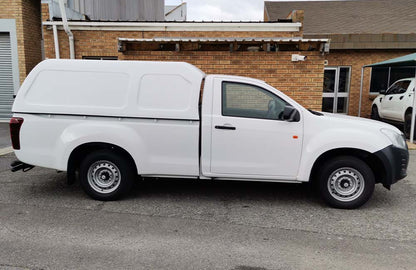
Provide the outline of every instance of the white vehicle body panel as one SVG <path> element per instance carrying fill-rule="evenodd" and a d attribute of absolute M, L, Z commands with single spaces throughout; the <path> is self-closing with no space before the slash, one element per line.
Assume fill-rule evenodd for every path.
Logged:
<path fill-rule="evenodd" d="M 192 65 L 181 63 L 115 61 L 49 60 L 41 63 L 30 73 L 17 96 L 13 109 L 15 117 L 23 117 L 24 121 L 20 131 L 21 150 L 14 150 L 18 159 L 28 164 L 67 171 L 70 154 L 78 147 L 90 143 L 104 143 L 117 146 L 125 150 L 134 160 L 138 174 L 145 176 L 184 177 L 198 177 L 204 179 L 256 179 L 264 181 L 303 182 L 309 181 L 312 168 L 319 156 L 334 149 L 353 148 L 373 153 L 392 144 L 387 137 L 380 133 L 381 128 L 398 130 L 390 125 L 370 120 L 327 114 L 320 116 L 312 114 L 286 95 L 262 81 L 242 77 L 219 75 L 207 75 Z M 223 81 L 237 82 L 259 87 L 281 98 L 297 110 L 301 121 L 294 122 L 222 116 L 221 107 L 221 85 Z M 237 129 L 233 131 L 217 130 L 214 126 L 227 124 L 234 125 Z M 201 83 L 205 79 L 201 105 L 200 100 Z M 38 77 L 43 73 L 49 76 Z M 49 77 L 51 71 L 56 75 Z M 59 92 L 53 94 L 53 88 Z M 107 83 L 95 82 L 101 80 Z M 106 77 L 112 78 L 109 82 Z"/>
<path fill-rule="evenodd" d="M 230 175 L 239 175 L 240 177 L 286 179 L 296 179 L 301 154 L 302 146 L 303 121 L 292 122 L 251 118 L 228 117 L 221 114 L 221 85 L 223 81 L 240 83 L 258 86 L 288 101 L 296 108 L 300 109 L 300 106 L 282 93 L 261 81 L 242 77 L 218 75 L 209 75 L 206 79 L 206 90 L 211 89 L 205 93 L 212 93 L 212 106 L 203 103 L 203 107 L 209 111 L 203 111 L 203 122 L 209 119 L 211 126 L 203 125 L 203 135 L 210 134 L 210 140 L 203 140 L 204 149 L 210 149 L 210 155 L 205 157 L 205 161 L 210 164 L 203 169 L 203 174 L 207 176 L 220 177 L 230 177 Z M 237 127 L 235 131 L 214 129 L 218 125 L 229 125 Z M 210 100 L 204 96 L 203 102 Z M 296 140 L 292 136 L 297 136 Z"/>
<path fill-rule="evenodd" d="M 299 172 L 297 179 L 300 181 L 309 181 L 310 172 L 317 158 L 326 152 L 337 149 L 357 149 L 373 153 L 392 144 L 385 136 L 380 136 L 380 131 L 382 128 L 393 129 L 400 133 L 398 129 L 390 125 L 380 122 L 372 120 L 336 114 L 324 113 L 324 117 L 311 114 L 304 114 L 305 118 L 305 123 L 304 144 L 301 162 Z"/>
<path fill-rule="evenodd" d="M 377 106 L 379 115 L 381 118 L 393 121 L 400 122 L 404 122 L 405 116 L 407 110 L 412 107 L 413 103 L 413 98 L 415 86 L 415 78 L 407 78 L 396 81 L 393 85 L 399 82 L 406 81 L 411 81 L 405 93 L 397 94 L 391 94 L 387 93 L 378 95 L 373 101 L 372 106 Z"/>
<path fill-rule="evenodd" d="M 63 171 L 67 170 L 68 160 L 71 153 L 78 146 L 89 143 L 106 143 L 118 146 L 127 151 L 134 159 L 138 170 L 138 174 L 145 175 L 149 174 L 191 176 L 199 175 L 198 149 L 199 145 L 199 121 L 137 119 L 97 117 L 33 115 L 29 114 L 16 114 L 17 118 L 22 116 L 25 120 L 21 130 L 21 150 L 15 150 L 16 157 L 23 162 L 38 166 L 51 168 Z"/>
<path fill-rule="evenodd" d="M 22 85 L 16 98 L 12 111 L 15 112 L 108 116 L 179 119 L 188 119 L 199 120 L 198 105 L 201 80 L 206 76 L 203 72 L 190 64 L 178 62 L 164 62 L 115 61 L 75 60 L 45 60 L 36 66 L 30 73 Z"/>

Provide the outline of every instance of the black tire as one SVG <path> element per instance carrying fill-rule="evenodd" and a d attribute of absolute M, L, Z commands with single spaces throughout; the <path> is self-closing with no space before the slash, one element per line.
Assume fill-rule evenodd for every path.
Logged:
<path fill-rule="evenodd" d="M 372 108 L 371 113 L 371 119 L 376 120 L 378 120 L 379 122 L 380 118 L 377 106 L 375 104 Z"/>
<path fill-rule="evenodd" d="M 318 186 L 322 199 L 330 206 L 343 209 L 354 209 L 359 207 L 366 203 L 371 197 L 373 193 L 375 185 L 375 180 L 374 175 L 370 167 L 362 160 L 352 156 L 339 156 L 327 161 L 323 166 L 318 176 Z"/>
<path fill-rule="evenodd" d="M 406 138 L 410 139 L 411 123 L 412 113 L 410 112 L 411 113 L 406 113 L 405 118 L 404 124 L 403 131 L 406 137 Z M 414 133 L 414 139 L 416 139 L 416 129 Z"/>
<path fill-rule="evenodd" d="M 131 161 L 124 156 L 116 152 L 109 150 L 98 150 L 87 155 L 80 165 L 79 178 L 80 176 L 80 183 L 84 191 L 91 197 L 97 200 L 106 201 L 117 200 L 129 191 L 137 174 Z"/>

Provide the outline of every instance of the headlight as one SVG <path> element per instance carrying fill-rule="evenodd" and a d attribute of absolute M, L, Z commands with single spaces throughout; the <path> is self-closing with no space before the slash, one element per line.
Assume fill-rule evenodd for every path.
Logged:
<path fill-rule="evenodd" d="M 407 147 L 405 137 L 403 134 L 404 133 L 398 133 L 390 129 L 386 129 L 384 128 L 380 130 L 391 142 L 392 142 L 393 146 L 404 149 Z"/>

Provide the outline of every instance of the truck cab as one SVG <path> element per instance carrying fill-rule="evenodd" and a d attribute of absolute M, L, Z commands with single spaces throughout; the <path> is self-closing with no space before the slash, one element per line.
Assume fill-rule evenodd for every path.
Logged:
<path fill-rule="evenodd" d="M 301 106 L 282 93 L 278 92 L 263 81 L 242 77 L 218 75 L 208 75 L 205 82 L 202 111 L 202 172 L 208 177 L 262 179 L 283 179 L 287 181 L 296 180 L 298 172 L 303 140 L 303 120 L 300 116 Z M 292 107 L 297 116 L 290 120 L 283 118 L 286 106 Z"/>

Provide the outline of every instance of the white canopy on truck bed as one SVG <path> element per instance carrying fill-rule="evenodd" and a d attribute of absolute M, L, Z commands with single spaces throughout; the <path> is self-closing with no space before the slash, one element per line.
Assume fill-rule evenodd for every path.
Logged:
<path fill-rule="evenodd" d="M 199 120 L 198 107 L 201 83 L 205 75 L 202 71 L 190 64 L 182 62 L 119 61 L 69 60 L 45 60 L 36 66 L 30 73 L 18 92 L 13 108 L 13 112 L 24 113 L 58 114 L 97 116 L 132 117 L 149 118 Z"/>

